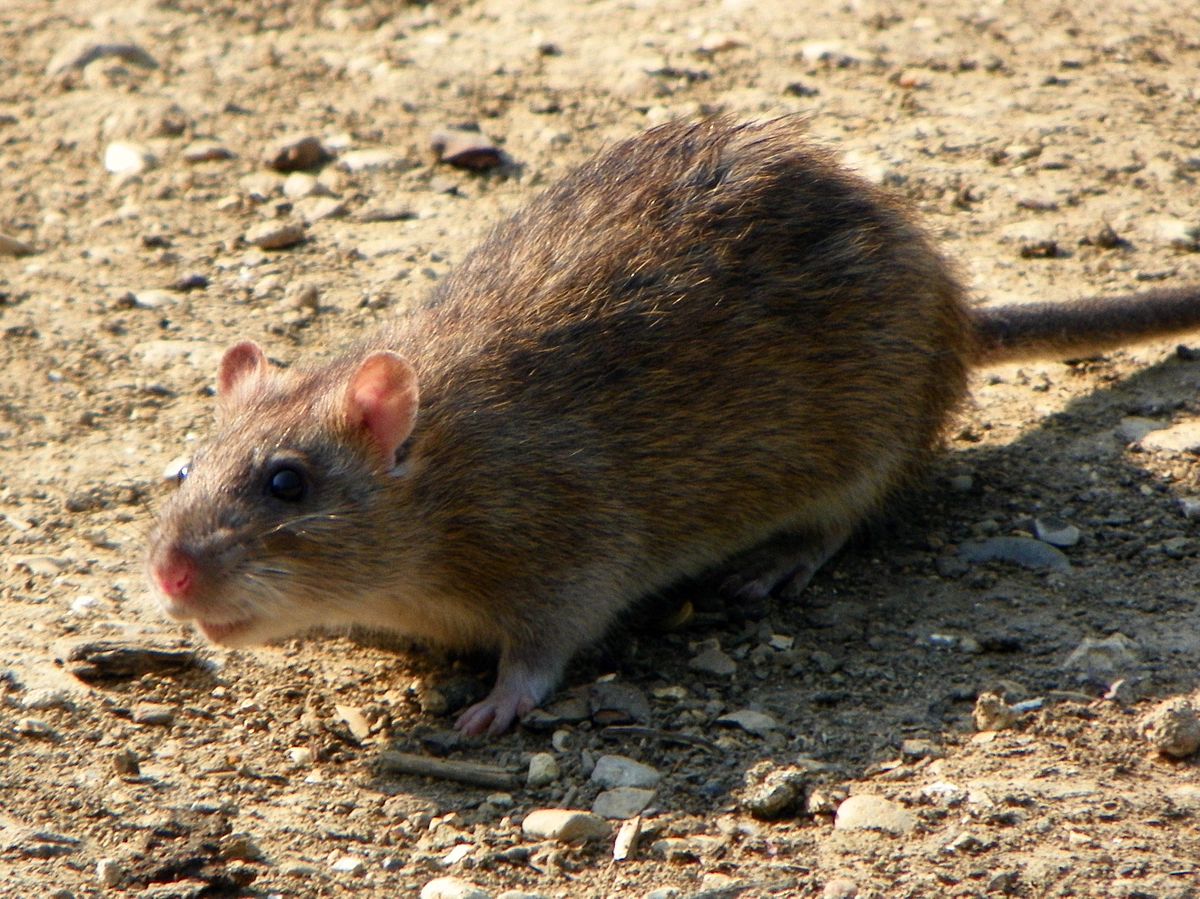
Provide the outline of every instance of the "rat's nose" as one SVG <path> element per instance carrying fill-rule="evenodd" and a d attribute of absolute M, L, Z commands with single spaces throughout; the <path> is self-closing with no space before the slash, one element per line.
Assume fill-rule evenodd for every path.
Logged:
<path fill-rule="evenodd" d="M 195 585 L 198 567 L 194 558 L 185 551 L 173 546 L 153 565 L 153 575 L 162 592 L 169 598 L 178 602 L 186 602 L 189 594 Z"/>

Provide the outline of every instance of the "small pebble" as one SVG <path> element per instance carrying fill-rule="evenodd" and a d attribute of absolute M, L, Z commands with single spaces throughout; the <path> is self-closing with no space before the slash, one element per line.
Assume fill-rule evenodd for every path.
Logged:
<path fill-rule="evenodd" d="M 346 705 L 338 705 L 334 708 L 338 718 L 346 724 L 352 736 L 360 743 L 364 742 L 371 736 L 371 725 L 361 709 Z"/>
<path fill-rule="evenodd" d="M 152 55 L 139 45 L 129 42 L 99 40 L 90 35 L 83 35 L 63 47 L 53 55 L 46 68 L 46 75 L 55 76 L 72 69 L 81 70 L 98 60 L 106 58 L 116 58 L 127 63 L 148 69 L 157 68 L 158 64 Z"/>
<path fill-rule="evenodd" d="M 420 891 L 420 899 L 491 899 L 489 893 L 471 882 L 455 877 L 441 877 L 427 882 Z"/>
<path fill-rule="evenodd" d="M 440 864 L 444 867 L 452 867 L 459 864 L 472 854 L 473 848 L 470 844 L 460 843 L 451 848 L 440 860 Z"/>
<path fill-rule="evenodd" d="M 282 188 L 283 195 L 291 199 L 299 199 L 319 193 L 328 193 L 314 176 L 307 172 L 297 171 L 290 173 L 284 181 Z"/>
<path fill-rule="evenodd" d="M 577 810 L 561 809 L 541 809 L 530 812 L 524 819 L 522 825 L 523 834 L 528 838 L 537 840 L 552 839 L 567 843 L 586 842 L 607 839 L 611 832 L 610 825 L 603 819 L 591 813 Z"/>
<path fill-rule="evenodd" d="M 1155 226 L 1156 235 L 1160 242 L 1175 250 L 1185 252 L 1195 252 L 1200 251 L 1200 225 L 1192 221 L 1172 218 L 1158 220 Z"/>
<path fill-rule="evenodd" d="M 18 257 L 32 254 L 34 250 L 32 246 L 26 243 L 8 235 L 0 233 L 0 255 Z"/>
<path fill-rule="evenodd" d="M 314 313 L 318 311 L 320 295 L 316 286 L 306 282 L 294 282 L 289 284 L 285 292 L 284 301 L 290 307 L 303 311 Z"/>
<path fill-rule="evenodd" d="M 658 784 L 662 776 L 655 768 L 621 755 L 606 755 L 598 758 L 589 779 L 605 788 L 628 787 L 653 788 Z"/>
<path fill-rule="evenodd" d="M 1019 716 L 1005 701 L 1001 696 L 995 693 L 987 692 L 978 695 L 972 716 L 973 722 L 978 731 L 996 731 L 1008 729 L 1014 726 Z"/>
<path fill-rule="evenodd" d="M 588 694 L 591 718 L 597 725 L 604 726 L 649 722 L 650 718 L 650 706 L 644 692 L 632 685 L 615 681 L 604 681 L 591 685 Z"/>
<path fill-rule="evenodd" d="M 156 289 L 148 289 L 133 293 L 133 303 L 135 307 L 150 310 L 159 309 L 178 304 L 180 298 L 172 291 Z"/>
<path fill-rule="evenodd" d="M 365 867 L 365 862 L 362 858 L 357 856 L 347 855 L 339 858 L 332 863 L 331 868 L 338 873 L 357 874 L 363 871 Z"/>
<path fill-rule="evenodd" d="M 38 739 L 52 739 L 56 737 L 54 729 L 48 724 L 40 719 L 31 717 L 21 717 L 14 722 L 14 728 L 18 735 Z"/>
<path fill-rule="evenodd" d="M 526 781 L 527 786 L 534 788 L 545 786 L 557 780 L 560 775 L 560 768 L 554 756 L 550 753 L 535 753 L 531 756 Z"/>
<path fill-rule="evenodd" d="M 1044 519 L 1040 518 L 1034 520 L 1034 531 L 1037 539 L 1056 547 L 1063 548 L 1068 548 L 1076 545 L 1079 541 L 1081 534 L 1078 528 L 1070 524 L 1057 519 L 1049 518 Z"/>
<path fill-rule="evenodd" d="M 1139 729 L 1158 753 L 1174 758 L 1186 758 L 1200 750 L 1200 710 L 1188 698 L 1174 697 L 1160 703 L 1140 720 Z"/>
<path fill-rule="evenodd" d="M 746 785 L 739 794 L 739 803 L 749 814 L 760 820 L 776 820 L 797 814 L 805 805 L 807 774 L 799 768 L 792 766 L 779 767 L 771 762 L 762 762 L 752 766 L 745 776 Z"/>
<path fill-rule="evenodd" d="M 827 882 L 822 891 L 822 899 L 855 899 L 858 893 L 858 887 L 856 882 L 848 878 L 836 878 Z"/>
<path fill-rule="evenodd" d="M 29 711 L 42 711 L 50 709 L 70 709 L 72 705 L 70 694 L 67 690 L 51 688 L 38 688 L 27 692 L 20 701 L 20 708 Z"/>
<path fill-rule="evenodd" d="M 1200 454 L 1200 421 L 1183 421 L 1168 427 L 1154 429 L 1142 436 L 1139 442 L 1142 447 L 1149 449 L 1175 453 Z"/>
<path fill-rule="evenodd" d="M 227 860 L 256 861 L 263 858 L 263 852 L 250 835 L 246 833 L 231 833 L 221 838 L 220 845 L 220 851 L 221 857 Z"/>
<path fill-rule="evenodd" d="M 392 151 L 381 148 L 369 148 L 367 149 L 355 150 L 344 153 L 338 158 L 337 167 L 347 172 L 354 173 L 385 170 L 395 168 L 403 162 L 402 158 Z"/>
<path fill-rule="evenodd" d="M 102 887 L 111 889 L 119 885 L 124 875 L 124 873 L 119 863 L 112 859 L 102 859 L 97 862 L 96 872 L 98 881 Z"/>
<path fill-rule="evenodd" d="M 314 168 L 327 160 L 329 156 L 318 138 L 311 136 L 297 136 L 281 140 L 264 154 L 263 162 L 267 167 L 283 173 Z"/>
<path fill-rule="evenodd" d="M 182 150 L 182 157 L 184 161 L 193 164 L 231 159 L 236 156 L 229 148 L 218 142 L 210 140 L 196 140 Z"/>
<path fill-rule="evenodd" d="M 737 663 L 721 649 L 716 640 L 702 642 L 697 646 L 698 652 L 689 662 L 689 667 L 693 670 L 722 677 L 729 677 L 737 671 Z"/>
<path fill-rule="evenodd" d="M 439 161 L 460 168 L 473 171 L 484 171 L 499 166 L 503 160 L 501 151 L 478 131 L 462 129 L 445 128 L 435 132 L 431 140 L 431 146 Z"/>
<path fill-rule="evenodd" d="M 170 706 L 164 704 L 143 702 L 135 704 L 132 710 L 132 720 L 136 723 L 162 726 L 171 724 L 175 717 L 175 710 Z"/>
<path fill-rule="evenodd" d="M 950 488 L 956 492 L 963 493 L 970 493 L 974 488 L 975 481 L 973 476 L 968 474 L 961 474 L 950 477 L 948 481 Z"/>
<path fill-rule="evenodd" d="M 876 830 L 898 835 L 906 834 L 916 827 L 916 818 L 900 805 L 883 797 L 869 794 L 858 794 L 848 798 L 839 805 L 834 822 L 835 829 L 846 830 Z"/>
<path fill-rule="evenodd" d="M 246 232 L 244 239 L 247 243 L 264 250 L 275 250 L 288 248 L 302 242 L 305 238 L 305 227 L 303 223 L 295 221 L 268 221 L 260 224 Z"/>
<path fill-rule="evenodd" d="M 345 202 L 334 197 L 308 197 L 299 202 L 295 208 L 295 213 L 301 217 L 305 222 L 310 224 L 332 218 L 339 218 L 345 215 L 347 210 Z"/>
<path fill-rule="evenodd" d="M 127 748 L 116 753 L 113 757 L 113 766 L 119 775 L 133 777 L 140 775 L 140 762 L 137 753 L 131 749 Z"/>
<path fill-rule="evenodd" d="M 114 174 L 125 175 L 137 174 L 153 167 L 157 163 L 154 154 L 143 145 L 124 141 L 116 141 L 107 145 L 104 154 L 104 165 L 107 171 Z"/>
<path fill-rule="evenodd" d="M 773 732 L 780 729 L 782 725 L 770 715 L 750 709 L 743 709 L 723 715 L 716 719 L 717 725 L 735 726 L 755 736 L 764 737 Z"/>
<path fill-rule="evenodd" d="M 292 764 L 297 767 L 308 767 L 312 765 L 314 761 L 314 752 L 308 747 L 293 747 L 288 750 L 288 756 Z"/>

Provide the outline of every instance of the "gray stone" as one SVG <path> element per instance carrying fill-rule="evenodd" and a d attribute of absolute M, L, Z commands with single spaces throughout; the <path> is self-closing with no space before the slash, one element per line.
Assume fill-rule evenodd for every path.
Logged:
<path fill-rule="evenodd" d="M 1139 663 L 1136 642 L 1121 633 L 1115 633 L 1104 639 L 1084 638 L 1070 654 L 1064 662 L 1062 667 L 1067 670 L 1079 671 L 1089 675 L 1109 677 L 1136 668 Z"/>
<path fill-rule="evenodd" d="M 1036 538 L 1055 547 L 1068 548 L 1076 545 L 1079 541 L 1081 534 L 1078 528 L 1066 522 L 1052 518 L 1039 518 L 1034 520 L 1034 529 Z"/>
<path fill-rule="evenodd" d="M 1142 417 L 1125 417 L 1118 425 L 1115 432 L 1117 436 L 1122 442 L 1130 444 L 1139 442 L 1147 435 L 1153 431 L 1167 427 L 1165 422 Z"/>
<path fill-rule="evenodd" d="M 560 767 L 552 753 L 533 753 L 530 759 L 526 781 L 527 786 L 534 788 L 545 786 L 557 780 L 560 775 Z"/>
<path fill-rule="evenodd" d="M 634 817 L 646 809 L 655 797 L 655 790 L 633 787 L 618 787 L 601 792 L 596 798 L 592 807 L 593 813 L 608 820 L 621 820 Z"/>
<path fill-rule="evenodd" d="M 591 685 L 588 695 L 590 714 L 593 720 L 601 726 L 635 723 L 647 723 L 650 719 L 650 706 L 644 692 L 632 685 L 615 681 L 605 681 Z"/>
<path fill-rule="evenodd" d="M 737 671 L 737 663 L 728 655 L 722 651 L 716 640 L 702 642 L 697 648 L 698 652 L 689 662 L 689 666 L 692 670 L 724 677 L 729 677 Z"/>
<path fill-rule="evenodd" d="M 654 788 L 663 777 L 655 768 L 621 755 L 605 755 L 598 759 L 590 777 L 592 781 L 606 788 L 627 787 Z"/>
<path fill-rule="evenodd" d="M 1004 536 L 965 542 L 960 546 L 960 555 L 971 563 L 999 561 L 1018 565 L 1033 570 L 1047 570 L 1066 572 L 1071 570 L 1071 563 L 1060 550 L 1041 541 L 1025 537 Z"/>

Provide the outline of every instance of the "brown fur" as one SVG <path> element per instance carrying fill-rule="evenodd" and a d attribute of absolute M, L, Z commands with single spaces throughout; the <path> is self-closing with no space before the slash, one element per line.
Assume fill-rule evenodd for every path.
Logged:
<path fill-rule="evenodd" d="M 810 572 L 863 519 L 922 467 L 964 392 L 969 364 L 1010 353 L 1013 341 L 1067 349 L 1048 311 L 969 313 L 952 269 L 896 200 L 840 167 L 826 150 L 810 144 L 798 119 L 739 125 L 722 120 L 666 125 L 613 147 L 566 178 L 493 232 L 419 309 L 327 366 L 265 373 L 262 382 L 221 401 L 218 432 L 196 456 L 191 476 L 164 509 L 151 552 L 151 570 L 175 546 L 199 559 L 204 581 L 188 614 L 227 621 L 254 612 L 262 621 L 243 643 L 319 624 L 367 623 L 458 645 L 492 647 L 502 656 L 498 695 L 512 682 L 537 702 L 577 648 L 594 639 L 636 598 L 785 534 L 809 554 L 771 575 L 768 587 L 798 566 Z M 372 472 L 361 434 L 347 433 L 338 411 L 345 385 L 366 353 L 393 349 L 415 366 L 421 395 L 417 427 L 403 449 L 401 475 Z M 290 522 L 262 496 L 262 475 L 281 454 L 300 458 L 314 483 L 308 518 Z M 465 727 L 506 726 L 512 715 L 503 710 Z M 1200 314 L 1183 309 L 1169 326 L 1196 326 Z"/>

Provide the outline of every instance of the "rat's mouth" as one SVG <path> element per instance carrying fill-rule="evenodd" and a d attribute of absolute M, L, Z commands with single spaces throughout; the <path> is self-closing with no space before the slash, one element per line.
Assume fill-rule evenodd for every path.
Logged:
<path fill-rule="evenodd" d="M 256 625 L 256 619 L 248 618 L 243 620 L 228 622 L 210 622 L 198 620 L 195 625 L 210 642 L 221 644 L 237 644 L 243 641 L 246 635 Z"/>

